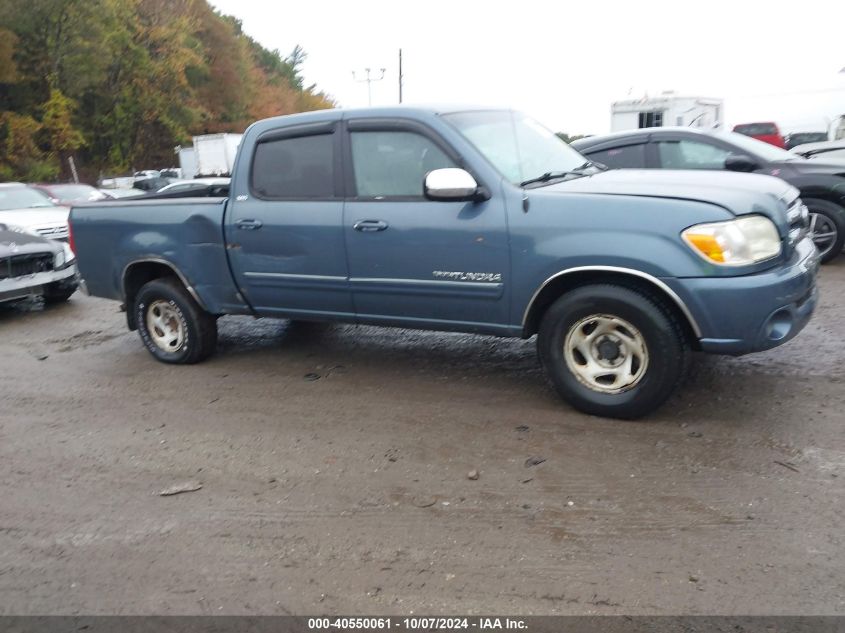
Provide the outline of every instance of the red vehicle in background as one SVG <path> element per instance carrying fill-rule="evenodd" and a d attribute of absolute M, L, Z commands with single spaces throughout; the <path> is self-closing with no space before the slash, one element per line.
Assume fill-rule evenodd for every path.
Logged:
<path fill-rule="evenodd" d="M 757 122 L 753 123 L 739 124 L 733 127 L 734 132 L 746 135 L 781 148 L 785 149 L 785 141 L 776 123 L 772 122 Z"/>

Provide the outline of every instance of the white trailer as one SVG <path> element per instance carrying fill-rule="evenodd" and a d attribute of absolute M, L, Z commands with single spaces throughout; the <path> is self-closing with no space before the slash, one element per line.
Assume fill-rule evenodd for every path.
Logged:
<path fill-rule="evenodd" d="M 650 127 L 679 126 L 710 129 L 724 126 L 724 107 L 723 100 L 718 98 L 687 96 L 680 96 L 670 92 L 657 97 L 648 97 L 613 102 L 611 109 L 611 132 Z"/>
<path fill-rule="evenodd" d="M 193 147 L 178 147 L 178 155 L 180 170 L 181 171 L 180 178 L 187 179 L 194 179 L 197 172 L 197 165 L 195 151 Z"/>
<path fill-rule="evenodd" d="M 219 133 L 192 137 L 196 169 L 195 177 L 231 176 L 238 147 L 242 138 L 242 134 Z"/>

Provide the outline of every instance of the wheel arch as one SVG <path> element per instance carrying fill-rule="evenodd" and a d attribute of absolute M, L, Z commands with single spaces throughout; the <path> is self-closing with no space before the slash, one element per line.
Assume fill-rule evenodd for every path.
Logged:
<path fill-rule="evenodd" d="M 563 270 L 549 277 L 534 293 L 525 310 L 522 323 L 524 336 L 528 337 L 538 332 L 541 318 L 547 308 L 562 295 L 575 288 L 594 283 L 613 283 L 636 290 L 646 291 L 663 299 L 668 307 L 674 311 L 680 322 L 691 345 L 695 348 L 702 335 L 700 327 L 686 304 L 667 284 L 656 277 L 638 270 L 611 266 L 584 266 Z"/>
<path fill-rule="evenodd" d="M 208 310 L 203 302 L 182 272 L 171 262 L 162 258 L 143 258 L 131 261 L 124 268 L 121 279 L 121 289 L 127 316 L 127 324 L 130 330 L 137 330 L 137 325 L 133 305 L 138 292 L 145 284 L 156 279 L 171 278 L 178 280 L 203 310 Z"/>

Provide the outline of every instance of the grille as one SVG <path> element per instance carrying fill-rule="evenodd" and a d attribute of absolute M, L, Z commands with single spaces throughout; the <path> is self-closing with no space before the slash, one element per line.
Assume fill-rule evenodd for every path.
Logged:
<path fill-rule="evenodd" d="M 37 273 L 49 271 L 53 269 L 53 256 L 50 254 L 34 254 L 30 255 L 16 255 L 0 259 L 0 279 L 20 277 Z"/>
<path fill-rule="evenodd" d="M 60 240 L 66 240 L 68 237 L 68 229 L 67 225 L 57 225 L 55 226 L 38 228 L 36 231 L 40 236 L 47 239 Z"/>
<path fill-rule="evenodd" d="M 787 210 L 787 218 L 789 225 L 789 243 L 792 247 L 798 242 L 805 237 L 809 228 L 809 215 L 808 210 L 799 197 L 791 204 Z"/>

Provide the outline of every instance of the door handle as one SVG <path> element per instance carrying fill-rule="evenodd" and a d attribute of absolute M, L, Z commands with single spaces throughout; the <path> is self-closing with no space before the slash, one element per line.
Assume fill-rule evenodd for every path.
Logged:
<path fill-rule="evenodd" d="M 237 228 L 245 230 L 256 230 L 261 228 L 263 224 L 260 220 L 250 219 L 240 219 L 235 222 Z"/>
<path fill-rule="evenodd" d="M 364 232 L 371 232 L 382 231 L 388 228 L 388 223 L 381 220 L 358 220 L 353 226 L 353 230 Z"/>

